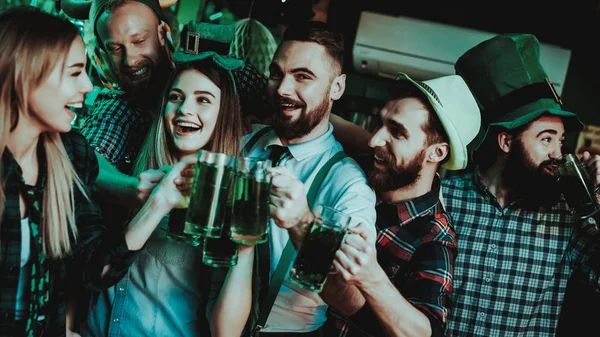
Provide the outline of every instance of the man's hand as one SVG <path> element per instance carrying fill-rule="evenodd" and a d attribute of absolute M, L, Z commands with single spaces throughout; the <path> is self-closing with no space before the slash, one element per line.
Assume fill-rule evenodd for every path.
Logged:
<path fill-rule="evenodd" d="M 137 188 L 137 196 L 141 205 L 143 205 L 146 201 L 154 189 L 162 179 L 167 172 L 168 172 L 170 168 L 168 165 L 157 170 L 148 170 L 141 173 L 138 178 L 139 182 Z"/>
<path fill-rule="evenodd" d="M 303 183 L 296 178 L 289 170 L 284 167 L 277 167 L 269 170 L 273 175 L 272 179 L 271 192 L 269 199 L 269 203 L 270 213 L 276 225 L 282 228 L 289 229 L 298 225 L 311 223 L 314 219 L 314 216 L 308 207 L 305 188 Z"/>
<path fill-rule="evenodd" d="M 387 279 L 387 276 L 378 264 L 375 244 L 376 238 L 375 233 L 362 223 L 349 230 L 352 232 L 347 234 L 340 248 L 336 253 L 336 257 L 333 263 L 334 267 L 334 273 L 338 274 L 349 284 L 362 288 L 375 285 L 381 281 Z"/>
<path fill-rule="evenodd" d="M 586 150 L 583 154 L 582 161 L 587 168 L 593 183 L 595 187 L 600 185 L 600 155 L 592 155 Z"/>

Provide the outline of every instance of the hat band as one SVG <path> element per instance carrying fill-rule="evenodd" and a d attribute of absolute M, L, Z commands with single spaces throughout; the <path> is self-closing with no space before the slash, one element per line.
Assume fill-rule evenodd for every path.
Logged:
<path fill-rule="evenodd" d="M 199 33 L 193 32 L 188 32 L 185 41 L 184 52 L 192 54 L 198 54 L 203 51 L 214 51 L 219 54 L 224 55 L 230 54 L 229 53 L 230 44 L 216 41 L 212 40 L 202 39 Z M 202 43 L 202 46 L 199 44 Z"/>
<path fill-rule="evenodd" d="M 546 78 L 545 82 L 539 82 L 530 84 L 515 90 L 503 96 L 494 102 L 491 106 L 487 107 L 482 115 L 488 121 L 493 121 L 502 116 L 520 107 L 538 100 L 550 98 L 555 100 L 557 104 L 562 105 L 562 102 L 550 81 Z"/>

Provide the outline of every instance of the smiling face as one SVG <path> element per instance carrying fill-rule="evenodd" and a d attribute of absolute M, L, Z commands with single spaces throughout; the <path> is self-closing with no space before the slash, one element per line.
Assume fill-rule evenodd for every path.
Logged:
<path fill-rule="evenodd" d="M 401 189 L 414 184 L 419 178 L 425 159 L 426 151 L 428 147 L 426 134 L 424 128 L 428 120 L 429 111 L 418 98 L 409 97 L 389 101 L 380 112 L 382 124 L 373 135 L 369 143 L 374 152 L 374 162 L 373 167 L 369 173 L 369 183 L 379 193 Z"/>
<path fill-rule="evenodd" d="M 179 152 L 180 159 L 187 156 L 195 156 L 199 150 L 205 147 L 210 143 L 220 111 L 221 91 L 219 87 L 200 71 L 192 69 L 188 69 L 181 72 L 176 78 L 168 93 L 167 102 L 165 106 L 164 117 L 165 127 L 172 139 L 175 147 Z"/>
<path fill-rule="evenodd" d="M 73 112 L 70 107 L 77 108 L 82 107 L 85 94 L 91 91 L 93 88 L 85 69 L 86 61 L 85 49 L 81 38 L 77 36 L 71 45 L 70 49 L 63 62 L 59 62 L 44 81 L 36 88 L 32 91 L 29 97 L 28 106 L 33 126 L 39 128 L 39 132 L 68 132 L 71 128 L 71 123 L 75 117 Z"/>
<path fill-rule="evenodd" d="M 110 12 L 106 11 L 100 16 L 96 25 L 99 38 L 110 58 L 114 72 L 116 73 L 119 84 L 125 92 L 135 92 L 149 87 L 168 71 L 168 65 L 165 48 L 165 39 L 157 16 L 151 8 L 139 2 L 129 1 Z"/>
<path fill-rule="evenodd" d="M 269 97 L 275 109 L 273 120 L 273 126 L 279 136 L 288 140 L 297 139 L 308 134 L 319 125 L 327 122 L 333 101 L 339 99 L 343 93 L 345 85 L 345 76 L 338 74 L 339 70 L 332 66 L 333 61 L 324 47 L 314 42 L 283 41 L 277 51 L 270 66 L 270 75 L 268 83 L 268 91 Z"/>

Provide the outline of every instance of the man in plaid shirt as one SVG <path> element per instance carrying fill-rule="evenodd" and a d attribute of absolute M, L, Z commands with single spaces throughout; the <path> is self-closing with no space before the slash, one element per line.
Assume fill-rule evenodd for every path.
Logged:
<path fill-rule="evenodd" d="M 454 270 L 454 292 L 450 295 L 448 323 L 450 336 L 519 336 L 542 337 L 555 335 L 568 278 L 576 267 L 589 272 L 589 281 L 598 288 L 598 275 L 591 269 L 590 256 L 598 247 L 597 204 L 592 202 L 592 207 L 568 205 L 558 189 L 554 175 L 555 159 L 562 155 L 562 142 L 565 132 L 579 131 L 583 126 L 576 115 L 561 109 L 562 102 L 549 81 L 539 60 L 539 43 L 533 34 L 506 34 L 484 41 L 460 57 L 455 68 L 468 84 L 480 105 L 486 133 L 474 156 L 476 166 L 474 172 L 450 178 L 442 183 L 442 190 L 447 209 L 454 222 L 460 247 Z M 584 152 L 583 158 L 596 186 L 600 183 L 598 157 Z"/>
<path fill-rule="evenodd" d="M 457 254 L 457 240 L 451 220 L 440 202 L 440 179 L 436 172 L 441 165 L 452 171 L 463 169 L 467 166 L 467 145 L 479 131 L 480 112 L 475 100 L 462 78 L 454 75 L 423 82 L 416 82 L 401 73 L 391 92 L 391 99 L 380 112 L 382 126 L 376 130 L 369 143 L 374 152 L 373 163 L 368 175 L 370 184 L 376 192 L 381 203 L 377 206 L 376 237 L 361 224 L 350 231 L 336 255 L 335 271 L 350 285 L 358 289 L 344 307 L 331 308 L 327 336 L 444 336 L 446 331 L 447 299 L 452 290 L 453 265 Z"/>

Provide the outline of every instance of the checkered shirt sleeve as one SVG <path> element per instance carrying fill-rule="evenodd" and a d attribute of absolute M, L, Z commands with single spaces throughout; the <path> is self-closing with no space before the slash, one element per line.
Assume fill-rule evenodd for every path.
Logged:
<path fill-rule="evenodd" d="M 126 153 L 130 133 L 133 126 L 139 120 L 139 115 L 130 105 L 122 93 L 115 90 L 103 89 L 98 95 L 94 103 L 94 110 L 86 119 L 83 123 L 80 131 L 95 150 L 110 162 L 115 165 L 122 160 Z"/>
<path fill-rule="evenodd" d="M 454 289 L 450 296 L 448 325 L 450 336 L 496 336 L 549 337 L 555 335 L 561 308 L 568 280 L 574 267 L 586 265 L 591 250 L 597 246 L 598 239 L 590 235 L 585 235 L 563 201 L 551 207 L 520 207 L 518 203 L 512 203 L 502 208 L 482 183 L 478 172 L 446 179 L 442 185 L 443 197 L 448 211 L 453 220 L 459 240 L 460 250 L 454 268 Z M 597 275 L 590 278 L 597 283 Z"/>
<path fill-rule="evenodd" d="M 447 305 L 448 294 L 452 291 L 453 266 L 457 253 L 457 239 L 449 217 L 437 200 L 439 188 L 423 199 L 405 202 L 399 205 L 390 205 L 382 204 L 377 207 L 377 250 L 378 262 L 400 293 L 430 320 L 432 329 L 432 336 L 445 336 L 446 324 L 448 312 Z M 364 307 L 351 317 L 344 317 L 333 309 L 329 309 L 329 318 L 332 322 L 327 323 L 328 335 L 342 337 L 374 337 L 383 336 L 384 332 L 378 323 L 378 318 L 368 305 Z"/>

